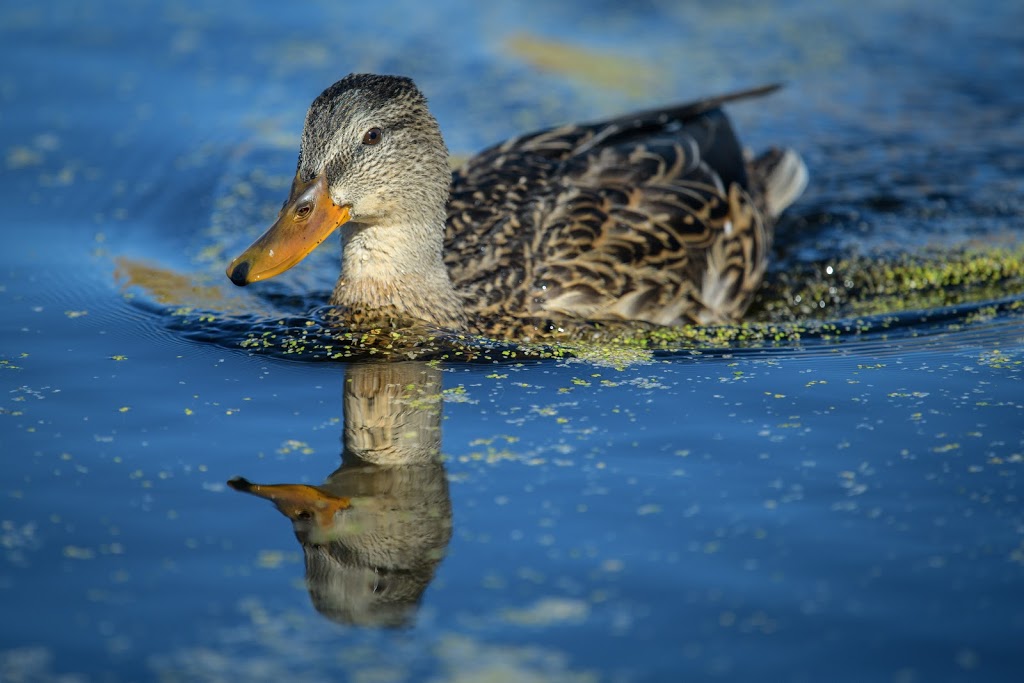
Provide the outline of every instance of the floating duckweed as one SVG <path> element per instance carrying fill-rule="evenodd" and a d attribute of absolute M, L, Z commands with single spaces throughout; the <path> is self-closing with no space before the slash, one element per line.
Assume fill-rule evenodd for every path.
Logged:
<path fill-rule="evenodd" d="M 920 253 L 905 253 L 892 257 L 862 256 L 819 264 L 803 269 L 791 269 L 770 277 L 755 301 L 754 314 L 775 323 L 824 317 L 876 316 L 914 310 L 924 310 L 999 299 L 1015 294 L 1019 295 L 1024 287 L 1024 244 L 1009 247 L 972 247 L 955 250 L 926 250 Z M 995 312 L 991 306 L 978 311 Z"/>
<path fill-rule="evenodd" d="M 434 362 L 508 363 L 544 359 L 573 359 L 617 369 L 655 361 L 659 352 L 687 352 L 697 355 L 743 349 L 836 343 L 851 336 L 884 336 L 893 329 L 913 327 L 915 334 L 959 330 L 964 326 L 1024 311 L 1024 245 L 926 252 L 881 258 L 856 257 L 789 269 L 769 275 L 744 323 L 709 327 L 694 325 L 670 328 L 631 322 L 548 326 L 553 332 L 524 324 L 517 332 L 529 341 L 513 342 L 468 334 L 453 334 L 421 326 L 344 330 L 334 309 L 325 306 L 300 315 L 281 315 L 282 309 L 297 309 L 320 295 L 300 299 L 272 293 L 278 313 L 267 315 L 216 305 L 195 307 L 176 302 L 168 311 L 172 327 L 188 338 L 260 354 L 305 361 L 346 361 L 365 358 L 428 360 Z M 994 356 L 980 359 L 979 364 L 999 370 L 1020 362 L 1016 359 Z M 171 304 L 162 296 L 155 296 L 157 302 Z"/>
<path fill-rule="evenodd" d="M 297 452 L 307 456 L 311 454 L 315 451 L 306 442 L 294 439 L 290 439 L 283 442 L 281 446 L 277 450 L 278 454 L 285 455 Z"/>
<path fill-rule="evenodd" d="M 63 554 L 66 558 L 85 560 L 94 559 L 96 554 L 93 549 L 69 545 L 63 548 Z"/>

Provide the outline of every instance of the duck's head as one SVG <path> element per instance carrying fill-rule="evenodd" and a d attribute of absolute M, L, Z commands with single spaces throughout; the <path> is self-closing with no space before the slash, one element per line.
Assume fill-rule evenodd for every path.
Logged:
<path fill-rule="evenodd" d="M 401 229 L 411 225 L 443 225 L 450 182 L 446 148 L 437 123 L 428 110 L 426 99 L 410 78 L 352 73 L 328 88 L 313 101 L 306 116 L 296 172 L 290 194 L 273 226 L 229 265 L 226 274 L 238 286 L 276 276 L 298 263 L 340 226 L 348 222 Z"/>

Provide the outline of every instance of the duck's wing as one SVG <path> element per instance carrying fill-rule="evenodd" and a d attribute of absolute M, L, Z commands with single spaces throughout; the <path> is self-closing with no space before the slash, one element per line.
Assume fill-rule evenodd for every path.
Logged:
<path fill-rule="evenodd" d="M 633 114 L 598 123 L 557 128 L 514 139 L 483 152 L 454 173 L 446 242 L 446 263 L 469 308 L 479 316 L 571 317 L 592 320 L 639 320 L 666 325 L 688 322 L 725 322 L 740 317 L 762 276 L 771 230 L 750 193 L 750 183 L 742 150 L 720 106 L 726 102 L 766 94 L 778 86 L 769 86 L 668 108 Z"/>

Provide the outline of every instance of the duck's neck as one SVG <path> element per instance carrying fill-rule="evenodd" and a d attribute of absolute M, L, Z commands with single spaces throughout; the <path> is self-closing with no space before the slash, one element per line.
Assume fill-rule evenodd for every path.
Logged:
<path fill-rule="evenodd" d="M 463 329 L 466 322 L 463 306 L 453 287 L 442 258 L 443 226 L 411 225 L 369 225 L 350 223 L 342 228 L 342 270 L 331 299 L 331 304 L 371 313 L 376 310 L 404 315 L 447 329 Z"/>

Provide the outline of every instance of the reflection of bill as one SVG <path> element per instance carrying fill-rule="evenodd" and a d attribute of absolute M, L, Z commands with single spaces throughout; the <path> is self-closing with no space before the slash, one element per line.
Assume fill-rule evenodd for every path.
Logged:
<path fill-rule="evenodd" d="M 354 364 L 347 371 L 344 392 L 344 428 L 342 464 L 320 487 L 295 484 L 259 485 L 239 477 L 228 482 L 231 488 L 269 499 L 292 521 L 295 533 L 304 550 L 307 585 L 314 607 L 325 616 L 340 622 L 372 626 L 402 626 L 411 622 L 423 593 L 432 578 L 450 540 L 452 512 L 445 469 L 440 461 L 440 370 L 421 362 Z"/>

